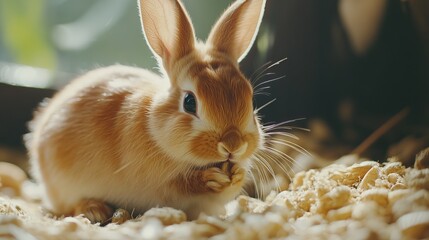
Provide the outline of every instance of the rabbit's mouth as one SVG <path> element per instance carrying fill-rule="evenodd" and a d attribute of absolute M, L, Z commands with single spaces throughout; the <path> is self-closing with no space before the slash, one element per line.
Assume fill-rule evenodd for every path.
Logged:
<path fill-rule="evenodd" d="M 212 167 L 222 168 L 225 164 L 230 165 L 232 164 L 230 160 L 228 158 L 227 160 L 215 163 L 214 162 L 214 166 Z"/>
<path fill-rule="evenodd" d="M 211 163 L 202 166 L 196 167 L 196 169 L 203 170 L 205 170 L 211 168 L 218 168 L 224 170 L 228 169 L 229 171 L 232 167 L 232 166 L 236 164 L 237 163 L 232 162 L 231 160 L 227 159 L 227 160 Z"/>

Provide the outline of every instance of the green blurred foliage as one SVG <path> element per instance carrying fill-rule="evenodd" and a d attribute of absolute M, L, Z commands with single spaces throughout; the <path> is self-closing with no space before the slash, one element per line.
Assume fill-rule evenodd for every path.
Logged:
<path fill-rule="evenodd" d="M 57 58 L 52 45 L 47 41 L 44 20 L 44 8 L 45 0 L 0 0 L 0 12 L 1 36 L 11 57 L 18 63 L 33 66 L 41 67 L 53 70 L 56 69 L 57 63 Z"/>

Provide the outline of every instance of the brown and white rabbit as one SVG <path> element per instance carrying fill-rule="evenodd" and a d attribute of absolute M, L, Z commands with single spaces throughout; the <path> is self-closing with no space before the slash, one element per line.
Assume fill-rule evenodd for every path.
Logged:
<path fill-rule="evenodd" d="M 157 206 L 167 206 L 184 210 L 191 219 L 198 217 L 199 213 L 214 214 L 222 213 L 224 204 L 240 193 L 249 169 L 251 156 L 263 145 L 264 137 L 252 104 L 253 92 L 251 84 L 240 71 L 238 63 L 246 54 L 254 41 L 263 15 L 266 0 L 237 0 L 224 13 L 213 28 L 205 44 L 197 41 L 189 18 L 180 0 L 140 0 L 139 5 L 144 34 L 150 48 L 157 57 L 163 73 L 162 77 L 144 69 L 117 65 L 94 70 L 73 81 L 54 96 L 52 100 L 38 111 L 35 118 L 30 125 L 31 131 L 25 138 L 31 161 L 32 173 L 44 190 L 44 206 L 56 214 L 72 215 L 83 214 L 93 222 L 102 222 L 112 215 L 111 205 L 142 212 Z"/>

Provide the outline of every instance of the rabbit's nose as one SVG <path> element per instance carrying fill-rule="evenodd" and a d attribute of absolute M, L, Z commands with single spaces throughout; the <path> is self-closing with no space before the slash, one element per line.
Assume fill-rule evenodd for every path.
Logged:
<path fill-rule="evenodd" d="M 230 150 L 223 142 L 219 142 L 218 145 L 218 151 L 221 155 L 226 157 L 227 159 L 232 160 L 238 158 L 243 155 L 246 151 L 249 143 L 245 142 L 238 147 L 238 149 L 234 150 Z"/>
<path fill-rule="evenodd" d="M 218 148 L 218 152 L 223 156 L 228 158 L 229 159 L 234 159 L 238 158 L 243 155 L 246 151 L 248 147 L 248 143 L 242 140 L 241 134 L 240 133 L 236 128 L 232 128 L 225 132 L 222 137 L 217 147 Z"/>

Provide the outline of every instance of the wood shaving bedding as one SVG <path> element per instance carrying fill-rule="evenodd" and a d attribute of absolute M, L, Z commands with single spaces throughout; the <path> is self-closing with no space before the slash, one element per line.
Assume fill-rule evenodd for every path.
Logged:
<path fill-rule="evenodd" d="M 170 208 L 153 208 L 142 216 L 126 221 L 130 216 L 118 209 L 115 222 L 105 226 L 93 225 L 84 217 L 66 217 L 57 219 L 43 212 L 35 194 L 37 186 L 32 184 L 23 185 L 23 193 L 21 197 L 8 197 L 4 194 L 0 194 L 0 238 L 5 239 L 206 239 L 262 239 L 279 238 L 302 239 L 420 239 L 429 237 L 429 172 L 426 155 L 422 153 L 414 168 L 405 168 L 401 163 L 395 162 L 379 163 L 372 161 L 365 161 L 348 166 L 343 164 L 332 164 L 319 170 L 312 169 L 300 172 L 295 175 L 287 190 L 278 193 L 272 192 L 264 201 L 242 195 L 227 205 L 227 216 L 210 216 L 202 215 L 196 220 L 191 222 L 186 220 L 186 216 L 182 211 Z M 0 171 L 4 175 L 12 171 Z M 6 167 L 13 168 L 12 164 Z"/>

